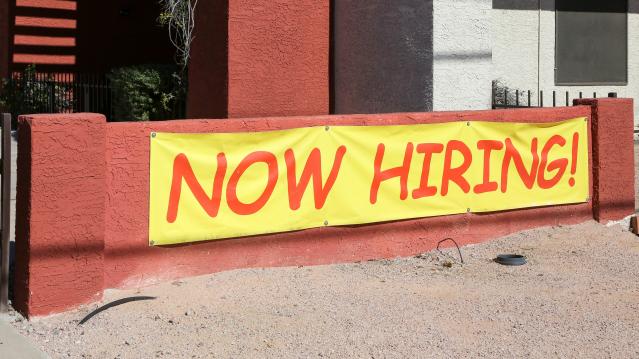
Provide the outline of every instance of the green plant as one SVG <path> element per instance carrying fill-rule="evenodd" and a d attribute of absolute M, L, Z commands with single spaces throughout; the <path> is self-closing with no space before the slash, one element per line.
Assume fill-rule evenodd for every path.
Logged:
<path fill-rule="evenodd" d="M 11 78 L 2 80 L 0 92 L 0 106 L 3 110 L 11 113 L 14 119 L 23 114 L 37 113 L 66 112 L 72 108 L 72 96 L 69 96 L 71 90 L 69 86 L 55 81 L 53 75 L 49 74 L 38 74 L 35 65 L 29 65 L 21 72 L 13 75 Z"/>
<path fill-rule="evenodd" d="M 108 76 L 112 87 L 113 119 L 118 120 L 128 120 L 145 121 L 153 119 L 163 119 L 179 117 L 183 107 L 186 93 L 186 84 L 177 72 L 177 67 L 173 65 L 141 65 L 113 69 Z"/>
<path fill-rule="evenodd" d="M 525 106 L 529 106 L 532 104 L 528 103 L 528 99 L 526 96 L 527 92 L 525 90 L 521 90 L 514 88 L 509 87 L 504 81 L 498 79 L 492 81 L 492 86 L 493 100 L 494 104 L 503 105 L 507 104 L 514 105 L 518 103 Z M 519 91 L 520 97 L 517 96 L 517 91 Z"/>

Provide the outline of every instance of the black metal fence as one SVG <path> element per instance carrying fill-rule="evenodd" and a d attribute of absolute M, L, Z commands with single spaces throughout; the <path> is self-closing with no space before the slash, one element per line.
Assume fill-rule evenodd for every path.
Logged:
<path fill-rule="evenodd" d="M 553 107 L 562 106 L 572 106 L 572 99 L 590 97 L 590 93 L 586 93 L 582 91 L 577 92 L 563 91 L 549 91 L 545 93 L 541 90 L 537 95 L 536 91 L 526 90 L 528 91 L 514 90 L 506 88 L 497 89 L 493 88 L 492 99 L 492 109 L 509 108 Z M 609 97 L 617 97 L 617 93 L 611 92 L 606 94 Z M 591 98 L 597 98 L 599 94 L 593 91 Z"/>
<path fill-rule="evenodd" d="M 89 112 L 104 114 L 108 120 L 130 120 L 126 114 L 118 113 L 119 118 L 114 118 L 116 102 L 115 90 L 107 77 L 103 75 L 89 74 L 55 73 L 39 73 L 17 72 L 8 79 L 3 80 L 3 84 L 0 95 L 2 99 L 4 110 L 10 112 L 14 119 L 23 114 L 38 113 L 66 113 Z M 162 112 L 161 116 L 152 120 L 160 120 L 180 118 L 185 118 L 185 104 L 183 100 L 173 101 L 170 110 Z"/>

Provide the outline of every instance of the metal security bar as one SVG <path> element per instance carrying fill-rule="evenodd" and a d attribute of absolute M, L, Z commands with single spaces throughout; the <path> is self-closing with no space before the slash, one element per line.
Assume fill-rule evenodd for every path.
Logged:
<path fill-rule="evenodd" d="M 534 92 L 530 90 L 525 91 L 508 89 L 509 88 L 497 89 L 494 88 L 492 94 L 492 109 L 515 108 L 534 108 L 543 107 L 572 106 L 571 98 L 574 93 L 567 91 L 558 91 L 554 90 L 550 92 L 539 91 L 536 102 L 532 100 Z M 617 97 L 617 92 L 611 92 L 606 95 L 609 97 Z M 584 98 L 585 95 L 583 91 L 578 91 L 578 98 Z M 592 92 L 592 98 L 596 98 L 600 97 L 597 92 Z M 545 100 L 550 100 L 545 104 Z"/>
<path fill-rule="evenodd" d="M 112 92 L 107 79 L 103 76 L 83 74 L 70 74 L 66 73 L 56 74 L 21 72 L 17 72 L 3 82 L 3 96 L 9 110 L 14 118 L 20 115 L 34 113 L 58 113 L 89 112 L 102 113 L 110 117 L 112 110 Z"/>
<path fill-rule="evenodd" d="M 116 113 L 117 103 L 116 90 L 107 75 L 75 73 L 45 73 L 24 71 L 13 73 L 8 79 L 4 79 L 0 95 L 2 100 L 14 119 L 21 115 L 37 113 L 69 113 L 88 112 L 104 114 L 108 120 L 126 120 L 130 117 L 125 113 Z M 183 99 L 175 100 L 171 108 L 152 120 L 160 120 L 184 118 L 186 105 Z M 113 118 L 118 116 L 123 118 Z"/>
<path fill-rule="evenodd" d="M 0 312 L 5 313 L 9 310 L 9 277 L 10 245 L 10 205 L 11 183 L 11 115 L 6 113 L 2 115 L 2 149 L 1 158 L 2 168 L 0 185 L 1 191 L 1 209 L 0 207 L 1 225 L 0 232 L 1 242 L 0 273 Z"/>

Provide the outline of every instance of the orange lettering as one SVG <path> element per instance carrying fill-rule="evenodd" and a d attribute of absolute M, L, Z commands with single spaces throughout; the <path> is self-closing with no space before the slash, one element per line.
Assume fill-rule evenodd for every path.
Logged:
<path fill-rule="evenodd" d="M 413 143 L 407 143 L 403 164 L 401 166 L 382 171 L 381 168 L 385 150 L 385 145 L 379 143 L 374 163 L 374 175 L 370 191 L 370 203 L 374 205 L 377 201 L 378 192 L 382 181 L 384 181 L 396 177 L 400 177 L 400 185 L 401 189 L 400 194 L 400 199 L 405 200 L 408 195 L 408 191 L 407 184 L 413 150 Z"/>
<path fill-rule="evenodd" d="M 183 179 L 200 205 L 210 217 L 216 217 L 219 209 L 224 178 L 226 173 L 227 163 L 224 153 L 219 153 L 217 157 L 217 168 L 213 184 L 213 189 L 211 199 L 207 195 L 196 178 L 188 159 L 185 154 L 178 154 L 174 160 L 172 183 L 170 193 L 167 214 L 167 222 L 174 223 L 177 217 Z"/>
<path fill-rule="evenodd" d="M 538 140 L 537 138 L 533 138 L 531 144 L 531 154 L 533 158 L 533 161 L 529 172 L 526 169 L 521 155 L 514 146 L 510 138 L 505 139 L 506 148 L 502 166 L 501 187 L 502 194 L 507 191 L 509 167 L 511 162 L 514 162 L 517 171 L 524 184 L 528 189 L 532 189 L 534 185 L 539 164 L 539 156 L 537 152 Z"/>
<path fill-rule="evenodd" d="M 315 209 L 321 209 L 324 205 L 328 195 L 336 180 L 340 169 L 343 158 L 346 152 L 346 146 L 340 146 L 336 152 L 335 159 L 326 183 L 322 185 L 321 151 L 317 148 L 314 148 L 308 158 L 298 183 L 296 180 L 296 162 L 293 150 L 289 149 L 285 151 L 285 158 L 287 170 L 289 205 L 292 210 L 296 210 L 300 208 L 302 198 L 312 177 L 313 181 L 313 189 L 315 205 Z"/>
<path fill-rule="evenodd" d="M 422 171 L 420 183 L 420 187 L 412 192 L 413 199 L 417 199 L 425 197 L 434 196 L 437 192 L 437 187 L 433 186 L 428 186 L 428 181 L 430 169 L 430 165 L 432 160 L 432 155 L 436 153 L 441 153 L 444 149 L 443 144 L 433 143 L 426 143 L 422 144 L 418 144 L 416 148 L 416 152 L 424 154 L 424 159 L 422 167 Z"/>
<path fill-rule="evenodd" d="M 566 144 L 566 140 L 561 135 L 554 135 L 547 142 L 542 149 L 540 169 L 538 173 L 538 179 L 537 181 L 540 188 L 545 189 L 549 189 L 558 183 L 566 170 L 569 161 L 565 158 L 558 159 L 553 161 L 548 164 L 548 155 L 553 146 L 558 146 L 562 147 Z M 547 180 L 545 177 L 545 172 L 549 172 L 556 170 L 558 171 L 551 179 Z"/>
<path fill-rule="evenodd" d="M 278 171 L 277 160 L 274 154 L 264 151 L 257 151 L 248 155 L 243 159 L 230 177 L 226 192 L 226 196 L 229 208 L 238 215 L 250 215 L 255 213 L 262 209 L 269 199 L 273 192 L 277 182 L 278 176 Z M 240 179 L 244 173 L 250 166 L 260 162 L 265 163 L 268 167 L 268 174 L 266 187 L 260 197 L 252 203 L 242 203 L 237 196 L 237 186 Z"/>
<path fill-rule="evenodd" d="M 483 174 L 483 181 L 481 184 L 474 186 L 474 193 L 480 194 L 483 193 L 496 191 L 498 188 L 498 183 L 490 180 L 490 155 L 493 150 L 500 150 L 503 148 L 503 144 L 501 141 L 489 140 L 480 140 L 477 144 L 477 148 L 484 151 Z"/>
<path fill-rule="evenodd" d="M 464 193 L 468 193 L 470 190 L 470 186 L 467 180 L 463 176 L 470 166 L 472 161 L 472 154 L 470 150 L 463 142 L 456 140 L 450 140 L 446 147 L 442 179 L 441 192 L 442 197 L 448 195 L 449 186 L 449 182 L 454 182 L 461 188 Z M 452 168 L 452 156 L 454 150 L 462 154 L 463 158 L 463 164 L 456 168 Z"/>

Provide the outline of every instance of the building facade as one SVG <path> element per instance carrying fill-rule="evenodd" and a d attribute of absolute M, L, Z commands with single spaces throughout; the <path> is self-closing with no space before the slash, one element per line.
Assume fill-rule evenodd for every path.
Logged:
<path fill-rule="evenodd" d="M 482 109 L 491 108 L 493 87 L 500 92 L 508 88 L 513 97 L 515 90 L 522 91 L 521 103 L 527 105 L 529 90 L 531 106 L 552 106 L 554 91 L 556 105 L 565 105 L 567 92 L 569 103 L 580 97 L 607 96 L 611 91 L 622 97 L 637 97 L 639 91 L 639 27 L 639 1 L 627 0 L 596 1 L 592 0 L 466 0 L 456 1 L 436 0 L 428 1 L 404 0 L 387 5 L 384 1 L 335 1 L 333 11 L 334 107 L 337 113 L 429 110 Z"/>
<path fill-rule="evenodd" d="M 602 96 L 614 91 L 620 97 L 639 98 L 639 1 L 634 0 L 586 1 L 564 0 L 493 0 L 491 37 L 492 41 L 492 78 L 513 89 L 533 90 L 532 103 L 539 104 L 539 92 L 543 90 L 545 106 L 552 104 L 552 91 L 557 91 L 558 103 L 565 104 L 565 93 L 569 92 L 569 100 L 579 97 L 581 91 L 583 97 Z M 635 100 L 635 114 L 639 113 L 639 105 Z"/>
<path fill-rule="evenodd" d="M 226 0 L 198 2 L 195 33 L 190 66 L 188 113 L 190 117 L 247 117 L 251 116 L 374 113 L 487 109 L 492 106 L 494 89 L 531 92 L 530 105 L 539 106 L 542 91 L 544 106 L 552 106 L 554 90 L 558 106 L 579 97 L 606 96 L 611 91 L 622 97 L 637 97 L 639 91 L 639 0 L 395 0 L 294 0 L 273 2 L 269 0 Z M 30 63 L 51 71 L 105 72 L 114 67 L 147 63 L 172 63 L 173 52 L 164 29 L 157 25 L 158 7 L 154 0 L 137 1 L 125 0 L 102 2 L 66 0 L 5 0 L 0 3 L 0 28 L 9 35 L 0 40 L 0 72 L 3 76 Z"/>

